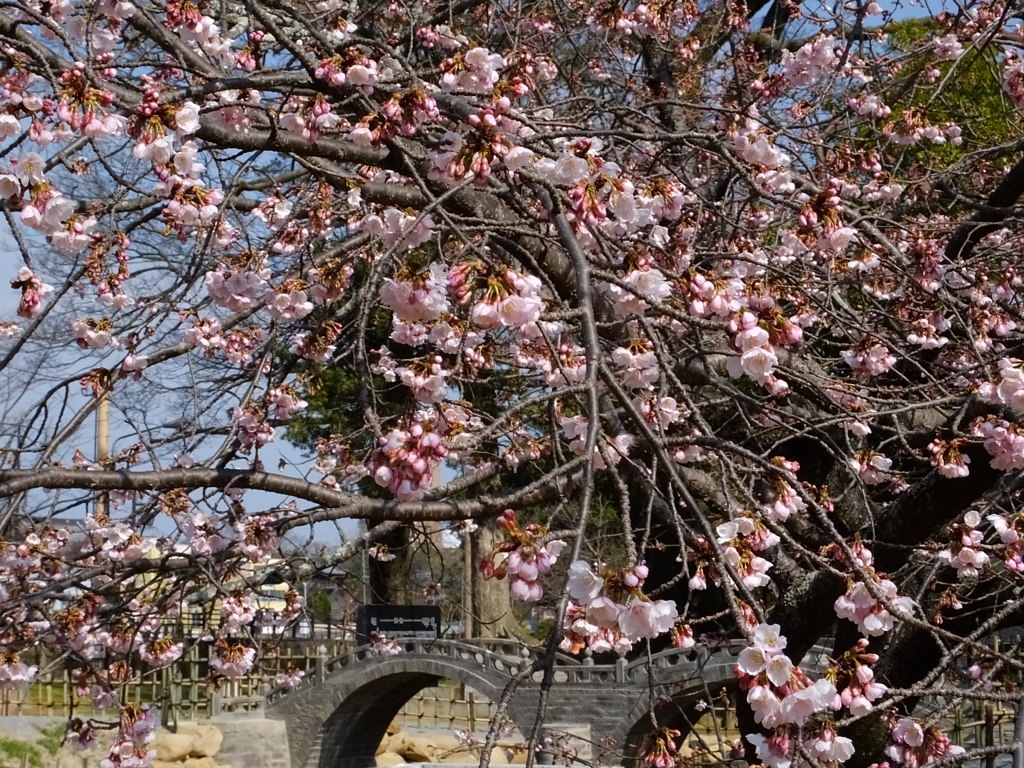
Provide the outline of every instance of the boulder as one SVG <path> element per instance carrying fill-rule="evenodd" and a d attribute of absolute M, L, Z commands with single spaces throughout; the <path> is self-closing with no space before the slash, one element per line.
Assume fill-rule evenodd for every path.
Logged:
<path fill-rule="evenodd" d="M 375 761 L 377 768 L 389 768 L 406 764 L 405 760 L 399 755 L 395 753 L 386 751 L 376 756 Z"/>
<path fill-rule="evenodd" d="M 399 731 L 389 736 L 389 740 L 388 751 L 401 755 L 408 748 L 411 737 L 406 731 Z"/>
<path fill-rule="evenodd" d="M 454 763 L 467 762 L 465 760 L 455 758 L 460 754 L 464 757 L 468 755 L 470 750 L 451 733 L 440 732 L 428 734 L 423 737 L 430 747 L 437 762 Z"/>
<path fill-rule="evenodd" d="M 527 761 L 527 751 L 528 750 L 514 747 L 505 747 L 506 753 L 508 757 L 508 763 L 511 765 L 526 765 Z"/>
<path fill-rule="evenodd" d="M 409 737 L 407 742 L 402 750 L 395 750 L 408 762 L 419 762 L 434 763 L 438 762 L 436 756 L 437 750 L 435 746 L 432 742 L 432 736 L 419 736 Z"/>
<path fill-rule="evenodd" d="M 216 726 L 196 724 L 180 726 L 178 732 L 191 735 L 193 739 L 191 757 L 214 757 L 220 749 L 223 742 L 223 734 Z"/>
<path fill-rule="evenodd" d="M 156 759 L 168 762 L 182 762 L 190 755 L 193 744 L 193 735 L 184 733 L 171 733 L 163 731 L 158 731 L 150 747 L 156 750 Z"/>

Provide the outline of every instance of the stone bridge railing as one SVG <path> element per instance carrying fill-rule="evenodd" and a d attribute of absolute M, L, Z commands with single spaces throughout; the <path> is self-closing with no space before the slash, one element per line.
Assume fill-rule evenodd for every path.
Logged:
<path fill-rule="evenodd" d="M 556 653 L 553 674 L 554 683 L 574 686 L 618 684 L 627 685 L 670 684 L 702 668 L 701 659 L 720 665 L 732 665 L 734 658 L 745 645 L 744 641 L 730 641 L 714 647 L 700 646 L 684 651 L 672 648 L 633 660 L 620 658 L 610 663 L 597 663 L 590 657 L 579 658 L 560 652 Z M 479 640 L 409 639 L 396 641 L 401 653 L 434 655 L 464 664 L 474 665 L 511 677 L 533 664 L 544 650 L 512 640 L 483 639 Z M 323 681 L 328 677 L 355 664 L 382 657 L 372 646 L 362 646 L 334 658 L 318 660 L 312 673 L 300 684 L 300 688 Z M 265 694 L 266 704 L 272 704 L 296 689 L 274 688 Z M 522 684 L 541 683 L 544 670 L 537 670 Z"/>

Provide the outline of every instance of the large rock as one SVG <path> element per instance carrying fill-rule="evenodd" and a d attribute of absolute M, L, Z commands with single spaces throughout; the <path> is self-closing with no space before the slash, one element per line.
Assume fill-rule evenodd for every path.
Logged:
<path fill-rule="evenodd" d="M 411 737 L 406 731 L 399 731 L 389 736 L 388 751 L 401 755 L 409 746 Z"/>
<path fill-rule="evenodd" d="M 214 726 L 210 725 L 194 724 L 196 725 L 180 725 L 178 732 L 191 735 L 193 739 L 191 757 L 214 757 L 220 749 L 223 742 L 223 736 L 220 730 Z"/>
<path fill-rule="evenodd" d="M 154 759 L 151 768 L 232 768 L 225 764 L 219 764 L 210 757 L 193 757 L 187 758 L 182 761 L 170 761 Z"/>
<path fill-rule="evenodd" d="M 378 768 L 391 768 L 406 764 L 405 760 L 398 754 L 391 752 L 383 752 L 375 757 L 375 763 Z"/>
<path fill-rule="evenodd" d="M 426 736 L 437 762 L 455 763 L 468 762 L 458 758 L 470 756 L 470 754 L 464 743 L 460 742 L 453 734 L 441 732 L 430 734 Z M 471 762 L 478 762 L 476 759 Z"/>
<path fill-rule="evenodd" d="M 184 733 L 171 733 L 163 731 L 158 731 L 151 747 L 156 750 L 156 759 L 168 762 L 180 762 L 189 757 L 193 744 L 193 735 Z"/>
<path fill-rule="evenodd" d="M 410 737 L 401 750 L 395 750 L 408 762 L 419 762 L 434 763 L 438 762 L 436 756 L 437 750 L 432 741 L 432 736 L 418 736 Z"/>

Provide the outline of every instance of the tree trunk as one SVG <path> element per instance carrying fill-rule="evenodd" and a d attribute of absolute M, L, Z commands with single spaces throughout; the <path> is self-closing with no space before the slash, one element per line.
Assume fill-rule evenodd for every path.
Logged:
<path fill-rule="evenodd" d="M 479 570 L 479 563 L 482 558 L 490 554 L 499 537 L 492 523 L 482 525 L 470 538 L 472 549 L 472 566 L 470 581 L 472 585 L 472 612 L 473 636 L 480 638 L 510 638 L 522 640 L 528 639 L 528 634 L 514 614 L 507 579 L 485 579 Z"/>
<path fill-rule="evenodd" d="M 410 527 L 404 524 L 383 538 L 380 543 L 386 545 L 395 559 L 390 561 L 381 561 L 369 557 L 369 570 L 370 603 L 395 605 L 410 604 L 409 586 L 409 576 L 412 564 L 412 554 L 410 544 Z"/>

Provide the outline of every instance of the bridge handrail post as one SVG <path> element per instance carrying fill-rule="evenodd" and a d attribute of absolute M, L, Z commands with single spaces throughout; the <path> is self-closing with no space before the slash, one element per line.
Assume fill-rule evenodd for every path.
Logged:
<path fill-rule="evenodd" d="M 317 656 L 315 660 L 315 676 L 314 680 L 316 684 L 321 684 L 325 682 L 327 674 L 326 670 L 327 656 L 327 648 L 322 645 L 317 648 Z"/>
<path fill-rule="evenodd" d="M 628 663 L 625 658 L 619 657 L 615 663 L 615 678 L 617 683 L 623 683 L 627 682 L 627 671 Z"/>
<path fill-rule="evenodd" d="M 593 670 L 591 669 L 595 663 L 593 658 L 591 649 L 587 648 L 584 653 L 584 658 L 580 661 L 581 668 L 579 669 L 578 676 L 579 680 L 584 683 L 590 683 L 593 679 Z"/>

